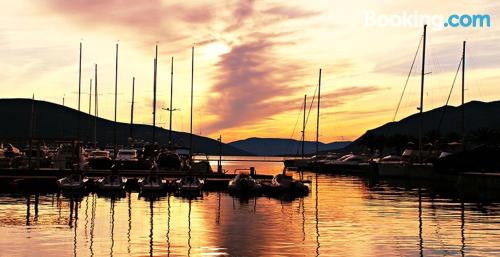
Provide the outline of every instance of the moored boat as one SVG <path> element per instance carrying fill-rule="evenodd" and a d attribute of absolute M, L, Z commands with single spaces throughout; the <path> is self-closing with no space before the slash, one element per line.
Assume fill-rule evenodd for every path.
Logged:
<path fill-rule="evenodd" d="M 331 161 L 327 161 L 323 163 L 324 171 L 330 172 L 361 173 L 366 173 L 370 171 L 371 167 L 368 161 L 368 157 L 364 155 L 349 154 L 344 156 L 343 156 L 336 160 Z"/>
<path fill-rule="evenodd" d="M 127 178 L 120 176 L 122 175 L 112 174 L 99 179 L 97 182 L 98 187 L 100 190 L 113 191 L 123 190 L 127 181 Z"/>
<path fill-rule="evenodd" d="M 204 185 L 204 180 L 195 176 L 189 175 L 175 181 L 176 185 L 178 191 L 183 192 L 197 192 L 201 191 Z"/>
<path fill-rule="evenodd" d="M 57 184 L 60 189 L 63 190 L 80 190 L 85 188 L 88 182 L 88 178 L 87 177 L 80 174 L 73 174 L 57 180 Z"/>
<path fill-rule="evenodd" d="M 138 184 L 141 191 L 141 192 L 150 191 L 162 191 L 166 189 L 168 185 L 168 181 L 164 179 L 160 176 L 155 174 L 151 174 L 138 180 Z"/>
<path fill-rule="evenodd" d="M 284 174 L 279 174 L 274 176 L 271 182 L 267 182 L 261 183 L 262 189 L 272 194 L 277 193 L 299 194 L 300 195 L 309 193 L 309 187 L 302 182 L 292 178 L 294 177 Z"/>
<path fill-rule="evenodd" d="M 168 171 L 180 171 L 182 168 L 182 161 L 180 157 L 177 153 L 166 150 L 163 150 L 158 156 L 156 160 L 156 164 L 157 164 L 159 170 Z"/>
<path fill-rule="evenodd" d="M 261 189 L 261 185 L 254 179 L 248 174 L 244 173 L 241 173 L 237 175 L 233 179 L 229 181 L 228 186 L 228 190 L 233 193 L 256 193 L 260 191 Z"/>
<path fill-rule="evenodd" d="M 118 164 L 121 170 L 122 169 L 136 169 L 141 166 L 142 167 L 143 166 L 141 162 L 139 162 L 137 150 L 135 149 L 119 149 L 116 156 L 115 165 Z"/>
<path fill-rule="evenodd" d="M 107 151 L 96 150 L 89 153 L 88 162 L 90 168 L 95 169 L 110 169 L 113 164 L 112 158 L 110 157 L 110 153 Z"/>

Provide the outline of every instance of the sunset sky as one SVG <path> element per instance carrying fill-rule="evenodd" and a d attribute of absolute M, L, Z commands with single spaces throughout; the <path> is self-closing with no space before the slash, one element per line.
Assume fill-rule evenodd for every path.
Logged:
<path fill-rule="evenodd" d="M 89 79 L 93 78 L 94 63 L 98 65 L 98 84 L 100 92 L 99 115 L 104 118 L 113 119 L 115 44 L 119 42 L 118 121 L 129 122 L 132 78 L 136 76 L 136 122 L 146 124 L 152 123 L 153 73 L 154 46 L 159 44 L 158 85 L 158 108 L 168 107 L 170 87 L 170 58 L 174 56 L 174 107 L 182 110 L 174 113 L 173 129 L 189 132 L 189 107 L 191 64 L 191 47 L 195 45 L 195 100 L 194 133 L 215 138 L 221 133 L 225 142 L 252 137 L 291 137 L 306 93 L 310 102 L 317 86 L 319 68 L 323 68 L 321 124 L 320 137 L 322 141 L 353 140 L 369 129 L 391 121 L 422 32 L 422 25 L 399 27 L 372 27 L 365 24 L 366 11 L 390 15 L 404 12 L 447 16 L 453 13 L 487 14 L 491 15 L 491 28 L 428 28 L 427 69 L 424 110 L 444 105 L 461 57 L 462 41 L 467 40 L 466 100 L 494 101 L 500 99 L 500 32 L 499 25 L 500 3 L 496 1 L 321 1 L 178 1 L 148 0 L 144 1 L 122 0 L 47 0 L 37 1 L 19 0 L 4 2 L 0 17 L 0 98 L 29 98 L 34 92 L 35 98 L 61 104 L 64 96 L 67 107 L 77 108 L 79 42 L 83 42 L 82 81 L 82 110 L 88 112 Z M 415 113 L 419 98 L 420 52 L 396 119 Z M 316 112 L 313 108 L 308 125 L 307 140 L 314 140 Z M 159 110 L 159 126 L 168 127 L 168 112 Z M 460 100 L 460 90 L 454 90 L 451 105 L 457 105 Z M 300 119 L 293 137 L 299 139 Z"/>

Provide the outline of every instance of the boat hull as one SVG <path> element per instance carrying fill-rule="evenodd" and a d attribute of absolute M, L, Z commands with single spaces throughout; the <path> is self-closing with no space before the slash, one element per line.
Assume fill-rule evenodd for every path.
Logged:
<path fill-rule="evenodd" d="M 433 177 L 434 173 L 433 165 L 429 163 L 421 163 L 423 164 L 417 163 L 413 164 L 397 163 L 378 163 L 377 168 L 379 177 L 383 177 L 406 178 L 429 179 Z"/>

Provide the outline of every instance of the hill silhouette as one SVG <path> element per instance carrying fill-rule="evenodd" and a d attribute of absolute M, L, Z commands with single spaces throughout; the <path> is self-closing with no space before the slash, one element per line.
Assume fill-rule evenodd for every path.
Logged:
<path fill-rule="evenodd" d="M 229 143 L 229 145 L 233 146 L 248 152 L 258 155 L 295 155 L 300 154 L 301 145 L 301 141 L 291 139 L 271 138 L 261 138 L 254 137 L 243 140 L 240 140 Z M 342 142 L 322 143 L 320 142 L 318 147 L 320 151 L 336 150 L 344 147 L 351 143 L 349 141 Z M 316 147 L 316 141 L 306 141 L 304 146 L 304 150 L 305 154 L 310 154 L 315 153 Z"/>
<path fill-rule="evenodd" d="M 34 100 L 34 107 L 35 110 L 34 121 L 33 137 L 43 139 L 66 139 L 68 140 L 76 138 L 79 112 L 77 110 L 60 105 L 44 101 Z M 0 99 L 0 115 L 2 122 L 0 128 L 0 140 L 7 142 L 14 139 L 20 142 L 27 142 L 30 134 L 30 124 L 32 104 L 32 99 Z M 96 137 L 98 143 L 101 147 L 107 144 L 113 144 L 113 132 L 114 122 L 103 118 L 98 118 L 96 123 L 97 129 Z M 218 141 L 205 137 L 193 135 L 193 152 L 199 152 L 209 154 L 219 154 L 219 145 Z M 95 117 L 86 113 L 80 112 L 80 138 L 85 142 L 94 142 L 94 123 Z M 134 124 L 133 129 L 134 138 L 151 142 L 153 128 L 149 125 Z M 127 144 L 130 133 L 130 125 L 127 123 L 117 122 L 117 145 L 123 145 Z M 189 133 L 173 131 L 173 142 L 177 145 L 187 147 L 189 146 Z M 252 154 L 224 143 L 222 150 L 222 154 L 227 155 L 250 155 Z M 160 144 L 168 144 L 168 130 L 156 127 L 156 141 Z"/>
<path fill-rule="evenodd" d="M 423 113 L 423 127 L 424 143 L 433 141 L 431 139 L 447 138 L 450 140 L 459 140 L 462 126 L 461 119 L 461 106 L 442 106 Z M 485 131 L 498 132 L 500 129 L 500 101 L 486 102 L 472 101 L 464 104 L 466 143 L 471 144 L 478 131 Z M 393 137 L 404 137 L 408 139 L 414 140 L 418 137 L 420 124 L 420 118 L 418 113 L 409 116 L 396 122 L 390 122 L 368 131 L 345 148 L 346 151 L 354 151 L 359 150 L 362 145 L 376 137 L 390 138 Z"/>

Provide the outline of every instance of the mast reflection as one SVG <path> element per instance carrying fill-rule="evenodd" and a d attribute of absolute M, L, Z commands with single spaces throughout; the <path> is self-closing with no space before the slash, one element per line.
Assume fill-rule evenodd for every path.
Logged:
<path fill-rule="evenodd" d="M 216 220 L 216 224 L 219 225 L 220 223 L 221 206 L 221 196 L 219 190 L 217 193 L 217 203 L 218 201 L 217 209 Z"/>
<path fill-rule="evenodd" d="M 94 194 L 92 194 L 91 216 L 90 235 L 90 245 L 89 243 L 90 256 L 93 257 L 94 255 L 93 247 L 94 239 L 95 218 L 96 214 L 96 195 Z"/>
<path fill-rule="evenodd" d="M 74 247 L 74 251 L 73 255 L 76 257 L 77 255 L 77 233 L 78 215 L 78 201 L 73 201 L 75 202 L 74 206 L 75 210 L 74 211 L 75 215 L 74 220 L 75 218 L 74 231 L 74 244 L 73 249 Z"/>
<path fill-rule="evenodd" d="M 29 226 L 30 224 L 30 195 L 28 195 L 30 194 L 26 195 L 26 205 L 27 209 L 26 210 L 26 225 Z"/>
<path fill-rule="evenodd" d="M 128 242 L 127 251 L 129 255 L 131 252 L 130 247 L 131 249 L 131 236 L 132 218 L 131 200 L 131 192 L 129 192 L 128 197 L 128 222 L 127 239 L 127 244 Z"/>
<path fill-rule="evenodd" d="M 150 249 L 149 248 L 150 257 L 154 256 L 153 255 L 153 234 L 154 218 L 153 201 L 154 201 L 153 198 L 151 198 L 149 199 L 150 205 L 150 232 L 149 236 L 150 242 L 149 241 Z"/>
<path fill-rule="evenodd" d="M 171 195 L 169 192 L 167 200 L 168 207 L 167 205 L 167 231 L 166 235 L 167 243 L 167 256 L 170 256 L 170 228 L 171 210 L 171 206 L 170 201 Z"/>
<path fill-rule="evenodd" d="M 418 211 L 419 229 L 419 248 L 420 256 L 423 257 L 423 234 L 423 230 L 422 211 L 422 200 L 421 193 L 421 189 L 419 186 L 418 191 Z"/>
<path fill-rule="evenodd" d="M 35 210 L 34 221 L 37 222 L 38 220 L 38 213 L 39 197 L 39 193 L 36 193 L 35 195 L 34 202 L 35 200 L 34 205 L 34 212 Z"/>
<path fill-rule="evenodd" d="M 191 209 L 192 201 L 190 197 L 189 201 L 188 214 L 188 254 L 186 255 L 190 256 L 191 252 Z"/>
<path fill-rule="evenodd" d="M 318 175 L 316 172 L 315 179 L 315 218 L 316 236 L 316 245 L 317 243 L 316 252 L 316 256 L 319 256 L 320 254 L 320 244 L 319 237 L 320 239 L 319 226 L 319 214 L 318 195 L 319 190 L 318 185 Z"/>
<path fill-rule="evenodd" d="M 465 239 L 465 206 L 463 200 L 461 203 L 461 248 L 460 250 L 461 256 L 465 256 L 465 246 L 466 248 Z"/>
<path fill-rule="evenodd" d="M 111 215 L 110 222 L 111 227 L 110 231 L 111 243 L 110 252 L 110 256 L 113 256 L 114 243 L 114 232 L 115 206 L 115 198 L 113 197 L 111 198 L 110 211 L 110 217 Z"/>

